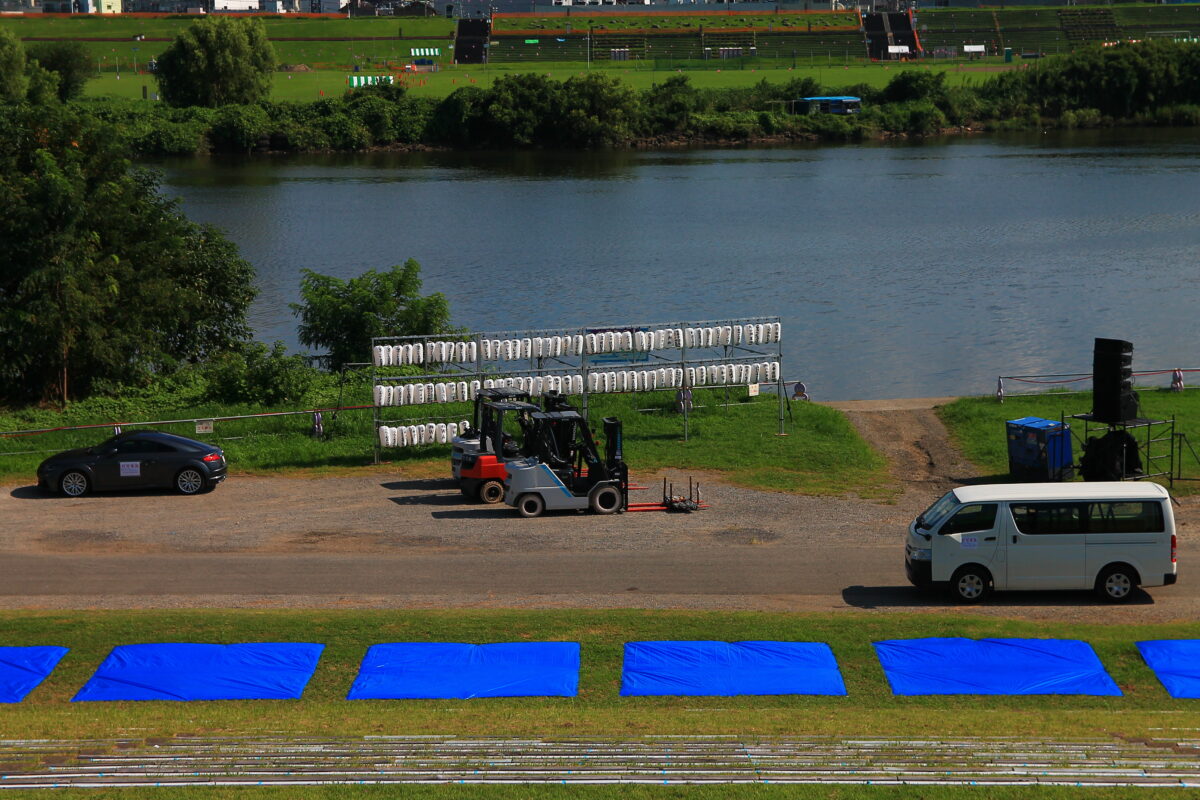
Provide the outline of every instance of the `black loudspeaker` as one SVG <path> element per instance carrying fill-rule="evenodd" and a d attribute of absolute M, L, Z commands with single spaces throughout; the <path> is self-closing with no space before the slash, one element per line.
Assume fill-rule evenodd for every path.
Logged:
<path fill-rule="evenodd" d="M 1092 415 L 1099 421 L 1109 424 L 1118 424 L 1138 417 L 1139 397 L 1132 387 L 1132 356 L 1133 346 L 1129 341 L 1097 338 L 1094 342 L 1093 369 L 1093 404 Z"/>

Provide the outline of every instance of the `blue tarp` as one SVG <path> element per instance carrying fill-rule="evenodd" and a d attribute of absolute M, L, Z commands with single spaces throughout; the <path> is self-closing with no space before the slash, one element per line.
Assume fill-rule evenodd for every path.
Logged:
<path fill-rule="evenodd" d="M 621 696 L 666 695 L 720 696 L 801 694 L 806 695 L 846 695 L 846 689 L 831 649 L 824 643 L 769 641 L 723 642 L 716 641 L 649 641 L 625 643 Z"/>
<path fill-rule="evenodd" d="M 164 700 L 298 699 L 313 674 L 324 645 L 307 643 L 251 643 L 226 645 L 185 643 L 164 643 L 116 646 L 88 682 L 74 697 L 72 701 Z"/>
<path fill-rule="evenodd" d="M 1040 639 L 992 639 L 936 638 L 878 641 L 873 645 L 895 695 L 1089 695 L 1120 696 L 1121 692 L 1106 671 L 1089 644 L 1075 640 Z"/>
<path fill-rule="evenodd" d="M 391 643 L 374 645 L 368 650 L 347 699 L 397 699 L 544 696 L 573 696 L 577 694 L 580 663 L 580 644 L 572 642 L 527 642 L 476 645 L 461 643 Z"/>
<path fill-rule="evenodd" d="M 59 662 L 68 653 L 68 648 L 55 646 L 31 646 L 27 647 L 0 647 L 0 703 L 19 703 L 50 674 Z"/>
<path fill-rule="evenodd" d="M 1172 698 L 1200 698 L 1200 640 L 1153 640 L 1137 642 L 1137 646 L 1148 666 L 1152 669 Z"/>

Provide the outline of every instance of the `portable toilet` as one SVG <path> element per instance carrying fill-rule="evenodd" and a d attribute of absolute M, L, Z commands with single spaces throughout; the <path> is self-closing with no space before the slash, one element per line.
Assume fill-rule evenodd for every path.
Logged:
<path fill-rule="evenodd" d="M 1074 479 L 1074 470 L 1070 426 L 1062 422 L 1035 417 L 1027 417 L 1008 421 L 1006 425 L 1007 431 L 1010 476 L 1020 481 L 1035 482 L 1068 481 Z"/>

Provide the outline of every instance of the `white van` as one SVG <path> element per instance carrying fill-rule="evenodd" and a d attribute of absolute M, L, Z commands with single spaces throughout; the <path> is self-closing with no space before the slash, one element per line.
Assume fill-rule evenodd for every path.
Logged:
<path fill-rule="evenodd" d="M 1136 586 L 1173 585 L 1176 581 L 1176 533 L 1170 497 L 1165 487 L 1150 482 L 1088 482 L 1072 483 L 1004 484 L 959 487 L 941 497 L 911 523 L 906 539 L 905 562 L 908 579 L 918 587 L 947 587 L 959 601 L 971 603 L 980 601 L 992 590 L 1092 589 L 1110 603 L 1128 600 Z"/>

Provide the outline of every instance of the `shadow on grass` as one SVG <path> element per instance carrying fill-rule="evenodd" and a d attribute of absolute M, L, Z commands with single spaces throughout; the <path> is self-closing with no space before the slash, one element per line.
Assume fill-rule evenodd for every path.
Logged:
<path fill-rule="evenodd" d="M 866 586 L 857 585 L 844 588 L 841 596 L 847 605 L 863 609 L 890 608 L 964 608 L 969 606 L 955 602 L 947 593 L 934 590 L 921 591 L 911 586 Z M 1083 591 L 1063 591 L 1059 592 L 1001 592 L 993 594 L 984 600 L 983 606 L 1017 608 L 1038 607 L 1090 607 L 1106 605 L 1090 593 Z M 1135 591 L 1125 605 L 1154 605 L 1153 597 L 1140 588 Z"/>

